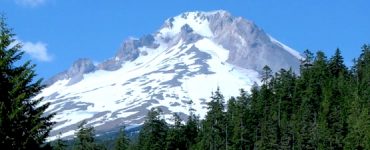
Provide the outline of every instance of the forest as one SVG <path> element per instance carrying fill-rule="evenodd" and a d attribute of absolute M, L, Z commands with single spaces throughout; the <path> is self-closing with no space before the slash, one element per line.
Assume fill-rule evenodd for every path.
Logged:
<path fill-rule="evenodd" d="M 228 150 L 265 149 L 359 149 L 370 149 L 370 45 L 362 46 L 360 56 L 353 60 L 353 67 L 346 67 L 340 49 L 336 50 L 334 55 L 328 58 L 323 52 L 319 51 L 315 54 L 307 50 L 303 53 L 306 60 L 302 60 L 299 74 L 295 74 L 292 70 L 284 70 L 274 73 L 266 65 L 261 73 L 262 85 L 253 87 L 251 91 L 240 90 L 240 95 L 226 99 L 222 94 L 222 86 L 212 93 L 207 104 L 208 111 L 204 119 L 200 119 L 191 108 L 189 117 L 183 121 L 177 114 L 173 114 L 174 124 L 169 124 L 163 119 L 161 109 L 155 108 L 150 110 L 137 136 L 129 137 L 122 128 L 119 134 L 114 140 L 114 146 L 108 147 L 104 144 L 97 142 L 94 128 L 81 124 L 75 134 L 75 139 L 69 142 L 59 138 L 55 141 L 47 142 L 46 139 L 54 123 L 51 119 L 53 114 L 45 115 L 43 114 L 49 104 L 41 104 L 42 99 L 30 100 L 44 87 L 41 80 L 35 80 L 36 75 L 33 64 L 29 61 L 25 62 L 21 61 L 23 53 L 20 49 L 21 45 L 11 45 L 14 40 L 14 35 L 6 25 L 3 18 L 0 22 L 0 143 L 1 149 L 64 149 L 87 150 L 100 149 L 175 150 L 219 150 L 224 149 Z"/>
<path fill-rule="evenodd" d="M 325 150 L 332 149 L 370 149 L 370 45 L 364 45 L 360 56 L 354 60 L 354 66 L 348 69 L 343 61 L 340 50 L 336 50 L 334 55 L 328 58 L 320 51 L 314 54 L 307 50 L 304 53 L 306 58 L 301 64 L 300 74 L 296 75 L 290 70 L 282 70 L 273 74 L 268 66 L 264 67 L 262 79 L 263 85 L 253 87 L 250 93 L 241 89 L 238 97 L 231 97 L 225 104 L 225 99 L 221 92 L 222 87 L 213 93 L 208 104 L 208 112 L 204 120 L 200 120 L 192 111 L 186 123 L 182 124 L 178 116 L 174 114 L 175 125 L 167 124 L 161 117 L 161 111 L 153 108 L 149 113 L 136 141 L 132 143 L 132 149 L 185 149 L 207 149 L 211 150 L 230 149 L 236 150 L 255 149 L 321 149 Z"/>

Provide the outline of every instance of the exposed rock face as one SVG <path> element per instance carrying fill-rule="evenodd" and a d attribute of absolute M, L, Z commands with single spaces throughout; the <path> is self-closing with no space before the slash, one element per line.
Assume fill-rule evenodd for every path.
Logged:
<path fill-rule="evenodd" d="M 299 67 L 299 58 L 297 58 L 286 50 L 281 46 L 275 43 L 271 40 L 270 36 L 266 34 L 263 30 L 259 28 L 252 22 L 244 19 L 240 17 L 233 17 L 228 13 L 223 11 L 209 16 L 208 17 L 210 24 L 210 28 L 214 34 L 214 40 L 225 48 L 231 51 L 228 60 L 228 62 L 239 66 L 245 68 L 254 69 L 260 72 L 264 66 L 267 65 L 275 72 L 279 71 L 282 68 L 288 69 L 291 68 L 298 73 Z"/>
<path fill-rule="evenodd" d="M 118 51 L 115 57 L 103 62 L 104 63 L 99 64 L 98 68 L 104 70 L 110 71 L 114 71 L 120 68 L 121 68 L 122 63 L 123 63 L 127 61 L 132 61 L 139 57 L 140 56 L 140 52 L 137 48 L 144 47 L 152 48 L 154 49 L 158 47 L 159 45 L 155 43 L 155 39 L 154 39 L 153 35 L 146 35 L 138 39 L 134 39 L 132 38 L 127 40 L 123 42 L 122 46 Z"/>
<path fill-rule="evenodd" d="M 73 131 L 82 120 L 87 120 L 88 125 L 94 126 L 97 131 L 113 130 L 122 125 L 135 125 L 143 123 L 147 111 L 154 106 L 162 108 L 165 118 L 169 119 L 173 112 L 179 112 L 185 119 L 190 108 L 195 109 L 197 114 L 204 116 L 206 112 L 206 104 L 212 91 L 219 85 L 225 97 L 238 95 L 239 89 L 243 88 L 247 90 L 259 83 L 259 73 L 265 65 L 269 65 L 273 71 L 277 71 L 281 68 L 292 69 L 297 72 L 301 56 L 295 51 L 277 41 L 271 37 L 253 23 L 240 17 L 235 17 L 225 11 L 215 11 L 211 12 L 188 12 L 166 20 L 163 26 L 156 33 L 146 35 L 138 39 L 131 38 L 124 41 L 115 56 L 95 66 L 90 59 L 79 59 L 67 70 L 53 77 L 47 82 L 48 86 L 38 97 L 45 96 L 45 102 L 52 103 L 46 113 L 58 112 L 54 120 L 58 122 L 51 133 L 51 137 L 62 131 L 64 136 L 72 136 Z"/>
<path fill-rule="evenodd" d="M 197 41 L 203 38 L 202 36 L 196 33 L 194 33 L 192 28 L 187 24 L 186 24 L 181 27 L 181 31 L 180 38 L 178 39 L 182 39 L 184 42 L 188 43 L 192 43 Z"/>
<path fill-rule="evenodd" d="M 74 76 L 75 75 L 89 73 L 95 71 L 96 67 L 95 66 L 91 60 L 86 58 L 81 58 L 83 59 L 79 59 L 73 63 L 73 65 L 69 69 L 67 73 L 71 76 Z"/>
<path fill-rule="evenodd" d="M 89 73 L 93 72 L 98 68 L 93 64 L 92 60 L 86 58 L 83 58 L 76 60 L 68 70 L 60 73 L 50 79 L 46 81 L 46 85 L 50 85 L 59 80 L 70 79 L 71 79 L 68 85 L 70 85 L 78 82 L 83 79 L 83 75 Z"/>
<path fill-rule="evenodd" d="M 141 38 L 137 40 L 138 39 L 130 39 L 124 42 L 122 46 L 118 51 L 116 55 L 116 59 L 117 58 L 120 60 L 126 61 L 130 61 L 134 60 L 139 56 L 139 52 L 138 48 L 141 47 L 155 48 L 158 47 L 158 44 L 155 44 L 154 41 L 154 37 L 151 35 L 146 35 Z"/>

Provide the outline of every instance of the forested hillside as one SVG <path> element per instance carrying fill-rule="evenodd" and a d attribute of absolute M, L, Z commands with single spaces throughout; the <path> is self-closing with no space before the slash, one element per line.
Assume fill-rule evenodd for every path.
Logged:
<path fill-rule="evenodd" d="M 213 150 L 228 149 L 302 149 L 370 149 L 370 49 L 369 45 L 363 45 L 361 54 L 358 59 L 354 60 L 354 66 L 349 69 L 345 66 L 339 48 L 332 57 L 327 58 L 324 53 L 319 51 L 315 55 L 305 50 L 306 60 L 302 61 L 300 75 L 296 75 L 290 70 L 282 70 L 274 74 L 266 65 L 262 77 L 263 85 L 254 87 L 251 93 L 240 89 L 240 95 L 229 99 L 227 105 L 222 94 L 222 86 L 211 95 L 211 100 L 208 104 L 208 112 L 204 119 L 200 120 L 191 109 L 185 125 L 178 115 L 174 114 L 174 124 L 167 124 L 161 114 L 161 109 L 153 108 L 148 114 L 145 122 L 141 129 L 138 137 L 131 139 L 129 146 L 126 139 L 121 136 L 117 139 L 117 143 L 124 143 L 125 148 L 142 150 L 185 149 Z"/>
<path fill-rule="evenodd" d="M 302 61 L 300 75 L 296 75 L 290 70 L 281 70 L 273 75 L 270 69 L 266 66 L 262 77 L 263 85 L 259 87 L 254 87 L 251 93 L 241 90 L 239 96 L 230 98 L 226 104 L 220 89 L 212 93 L 211 100 L 208 104 L 208 112 L 204 120 L 199 120 L 194 114 L 188 118 L 188 122 L 184 125 L 180 123 L 178 116 L 174 115 L 175 125 L 168 125 L 160 116 L 160 110 L 154 109 L 148 113 L 147 119 L 140 133 L 136 149 L 209 149 L 213 150 L 220 149 L 334 149 L 370 149 L 370 49 L 369 45 L 364 45 L 360 56 L 354 62 L 354 66 L 348 69 L 345 64 L 338 48 L 332 57 L 327 58 L 323 52 L 317 52 L 315 56 L 309 51 L 305 51 L 306 60 Z"/>

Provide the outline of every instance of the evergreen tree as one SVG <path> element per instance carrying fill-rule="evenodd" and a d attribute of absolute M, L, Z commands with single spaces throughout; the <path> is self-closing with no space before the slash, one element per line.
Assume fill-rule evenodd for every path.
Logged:
<path fill-rule="evenodd" d="M 235 98 L 236 97 L 232 97 L 228 100 L 227 107 L 225 114 L 225 138 L 227 144 L 227 148 L 233 147 L 234 143 L 233 139 L 234 129 L 237 124 L 238 123 L 240 119 L 238 115 L 238 114 L 240 110 L 238 110 L 237 102 Z"/>
<path fill-rule="evenodd" d="M 260 99 L 259 90 L 257 86 L 253 86 L 251 90 L 251 99 L 250 114 L 251 118 L 250 120 L 250 124 L 246 126 L 250 126 L 250 128 L 254 129 L 252 135 L 251 135 L 253 143 L 254 144 L 249 147 L 253 147 L 250 149 L 257 149 L 258 143 L 257 141 L 260 141 L 261 137 L 261 121 L 263 117 L 263 112 L 264 106 L 263 101 L 260 101 Z"/>
<path fill-rule="evenodd" d="M 256 145 L 258 149 L 277 149 L 278 144 L 277 141 L 278 141 L 277 136 L 278 131 L 277 122 L 277 118 L 275 101 L 272 90 L 271 88 L 268 88 L 268 85 L 263 84 L 259 92 L 258 102 L 259 100 L 262 105 L 263 105 L 261 123 L 260 121 L 261 129 L 261 134 L 260 139 L 256 141 Z"/>
<path fill-rule="evenodd" d="M 318 119 L 318 126 L 317 124 L 318 130 L 318 146 L 317 144 L 318 149 L 323 149 L 321 150 L 327 149 L 331 149 L 333 146 L 331 142 L 331 137 L 329 129 L 328 116 L 330 113 L 331 98 L 333 97 L 333 96 L 331 92 L 330 87 L 325 87 L 323 93 L 323 98 L 324 98 L 321 103 Z"/>
<path fill-rule="evenodd" d="M 125 131 L 125 127 L 124 126 L 121 130 L 120 128 L 120 131 L 115 143 L 115 150 L 128 150 L 129 145 L 130 143 L 129 139 L 126 135 Z"/>
<path fill-rule="evenodd" d="M 206 115 L 205 119 L 202 123 L 201 136 L 200 144 L 200 149 L 208 149 L 212 150 L 225 149 L 227 144 L 228 144 L 226 138 L 226 130 L 227 126 L 225 117 L 224 108 L 224 98 L 219 89 L 220 88 L 218 88 L 215 93 L 212 93 L 211 100 L 208 104 L 208 110 L 209 110 Z"/>
<path fill-rule="evenodd" d="M 61 139 L 60 135 L 62 134 L 60 132 L 56 141 L 55 141 L 53 146 L 53 150 L 63 150 L 67 149 L 67 145 L 65 141 Z"/>
<path fill-rule="evenodd" d="M 362 52 L 355 65 L 356 71 L 356 77 L 355 75 L 358 85 L 358 93 L 360 97 L 362 105 L 363 104 L 368 106 L 365 107 L 370 108 L 370 64 L 370 45 L 364 45 L 362 48 Z"/>
<path fill-rule="evenodd" d="M 345 149 L 370 149 L 370 114 L 370 70 L 370 48 L 367 44 L 362 47 L 362 52 L 360 56 L 355 64 L 353 73 L 354 73 L 353 81 L 357 84 L 351 88 L 354 89 L 352 102 L 351 100 L 350 105 L 348 120 L 348 135 L 344 138 L 345 144 Z"/>
<path fill-rule="evenodd" d="M 266 65 L 266 66 L 263 67 L 263 70 L 262 81 L 266 86 L 268 82 L 272 77 L 272 71 L 270 67 Z"/>
<path fill-rule="evenodd" d="M 44 114 L 45 110 L 48 108 L 49 104 L 41 104 L 42 98 L 33 99 L 41 90 L 43 87 L 41 84 L 42 80 L 35 80 L 36 75 L 34 70 L 35 66 L 29 61 L 24 63 L 20 62 L 24 53 L 21 50 L 21 44 L 12 45 L 15 41 L 14 36 L 15 36 L 7 26 L 4 17 L 0 17 L 0 101 L 0 147 L 3 149 L 39 149 L 43 147 L 45 140 L 49 133 L 53 124 L 50 120 L 54 114 Z"/>
<path fill-rule="evenodd" d="M 251 103 L 250 96 L 242 89 L 240 90 L 240 94 L 241 95 L 236 98 L 235 107 L 233 108 L 228 106 L 228 114 L 230 110 L 233 114 L 232 121 L 228 123 L 233 127 L 232 130 L 232 149 L 240 149 L 242 150 L 247 149 L 251 149 L 253 144 L 253 138 L 254 130 L 250 125 L 252 124 L 250 111 Z M 230 98 L 229 103 L 232 103 L 232 100 Z M 236 109 L 234 110 L 231 109 Z"/>
<path fill-rule="evenodd" d="M 311 66 L 306 70 L 304 70 L 303 74 L 298 83 L 299 89 L 299 94 L 301 98 L 301 103 L 298 114 L 298 125 L 298 129 L 297 146 L 306 149 L 313 149 L 317 148 L 319 138 L 318 127 L 318 113 L 320 109 L 320 104 L 323 98 L 323 88 L 326 84 L 328 76 L 327 65 L 327 60 L 325 54 L 319 50 L 316 55 L 315 59 Z"/>
<path fill-rule="evenodd" d="M 294 111 L 294 105 L 296 105 L 294 101 L 294 93 L 296 82 L 296 77 L 291 69 L 287 71 L 282 69 L 275 75 L 273 92 L 275 96 L 274 107 L 273 111 L 275 111 L 276 118 L 277 124 L 277 133 L 276 137 L 278 141 L 277 142 L 279 149 L 292 149 L 293 139 L 293 128 L 291 120 L 292 120 Z"/>
<path fill-rule="evenodd" d="M 138 139 L 138 149 L 143 150 L 162 150 L 166 148 L 166 139 L 168 128 L 168 126 L 164 119 L 161 118 L 161 114 L 162 112 L 160 108 L 152 108 L 148 113 L 147 117 L 141 130 L 140 131 Z"/>
<path fill-rule="evenodd" d="M 328 77 L 322 80 L 319 87 L 321 88 L 316 91 L 322 93 L 319 95 L 323 96 L 319 99 L 321 101 L 320 108 L 318 115 L 318 122 L 317 127 L 318 132 L 317 139 L 318 145 L 320 149 L 343 149 L 343 139 L 347 132 L 346 130 L 347 102 L 346 100 L 348 97 L 350 89 L 347 88 L 348 73 L 347 69 L 343 63 L 343 58 L 340 53 L 339 49 L 337 49 L 335 55 L 331 57 L 327 64 L 328 71 L 326 74 Z"/>
<path fill-rule="evenodd" d="M 309 67 L 310 66 L 312 66 L 312 63 L 314 59 L 314 54 L 309 50 L 307 49 L 303 52 L 304 58 L 305 59 L 301 60 L 301 70 L 303 70 Z"/>
<path fill-rule="evenodd" d="M 102 145 L 98 145 L 95 141 L 95 132 L 93 127 L 85 127 L 86 123 L 84 120 L 78 127 L 78 131 L 75 134 L 76 137 L 75 142 L 73 148 L 75 150 L 96 150 L 105 149 Z"/>
<path fill-rule="evenodd" d="M 167 148 L 165 149 L 174 150 L 185 150 L 186 148 L 186 143 L 184 135 L 184 127 L 181 122 L 180 116 L 176 113 L 173 114 L 174 124 L 168 131 L 166 141 L 167 139 Z"/>
<path fill-rule="evenodd" d="M 328 67 L 331 75 L 335 77 L 339 77 L 339 75 L 347 75 L 347 70 L 348 70 L 344 63 L 343 56 L 342 58 L 341 51 L 338 49 L 336 49 L 334 56 L 329 60 Z"/>
<path fill-rule="evenodd" d="M 352 104 L 351 113 L 349 117 L 348 118 L 349 127 L 349 131 L 348 135 L 344 138 L 345 144 L 345 149 L 354 149 L 361 150 L 370 149 L 370 142 L 369 144 L 370 138 L 370 118 L 368 109 L 363 109 L 365 108 L 361 107 L 358 100 L 354 100 Z"/>
<path fill-rule="evenodd" d="M 191 111 L 185 126 L 184 127 L 184 132 L 185 140 L 186 144 L 185 149 L 192 149 L 197 142 L 198 138 L 199 130 L 199 117 L 198 117 Z"/>

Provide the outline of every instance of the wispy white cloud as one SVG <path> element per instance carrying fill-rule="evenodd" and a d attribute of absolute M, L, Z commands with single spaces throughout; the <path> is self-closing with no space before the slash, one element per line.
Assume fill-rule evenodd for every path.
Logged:
<path fill-rule="evenodd" d="M 19 43 L 22 45 L 22 49 L 26 54 L 30 55 L 31 58 L 40 61 L 47 62 L 52 61 L 53 57 L 48 53 L 47 44 L 46 44 L 42 42 L 35 42 L 35 43 L 27 41 L 23 41 L 18 39 L 16 39 L 15 43 Z"/>
<path fill-rule="evenodd" d="M 36 7 L 41 5 L 45 3 L 47 1 L 45 0 L 15 0 L 16 4 L 29 7 Z"/>
<path fill-rule="evenodd" d="M 33 42 L 24 42 L 23 45 L 23 50 L 33 58 L 38 60 L 41 61 L 47 62 L 52 60 L 52 56 L 47 52 L 47 45 L 45 43 L 41 42 L 31 43 Z"/>

